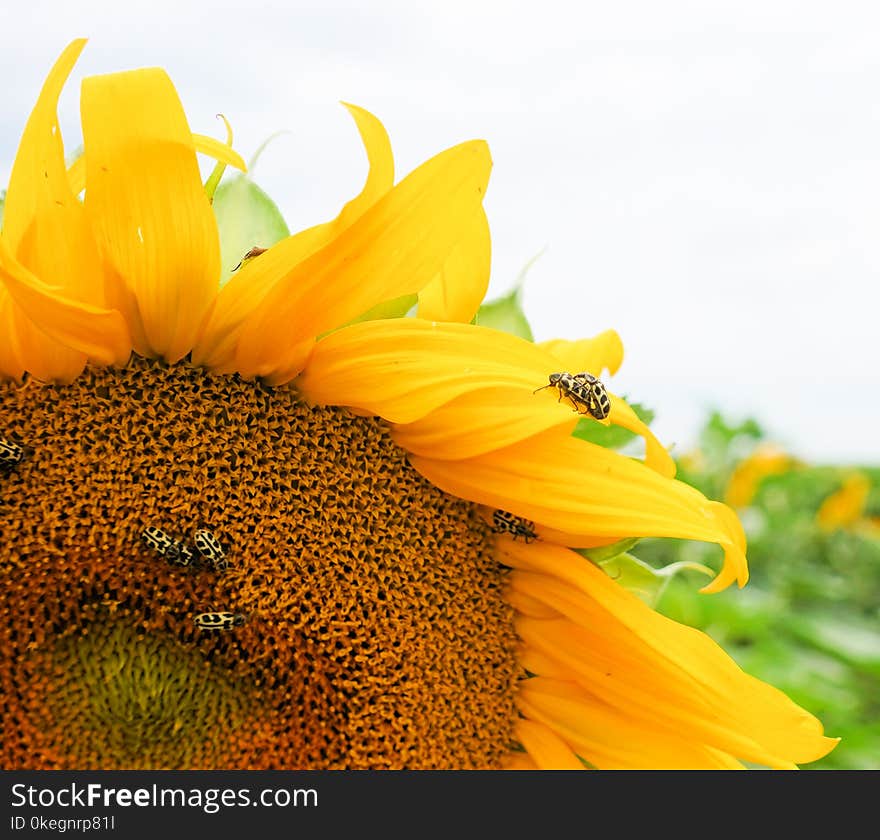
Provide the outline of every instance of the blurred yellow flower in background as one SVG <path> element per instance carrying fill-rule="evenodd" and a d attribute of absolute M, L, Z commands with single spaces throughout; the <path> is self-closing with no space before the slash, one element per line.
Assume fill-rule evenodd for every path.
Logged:
<path fill-rule="evenodd" d="M 742 508 L 748 506 L 753 499 L 762 479 L 768 476 L 782 474 L 798 467 L 800 462 L 775 444 L 763 442 L 748 457 L 740 461 L 734 469 L 725 492 L 725 502 L 733 508 Z"/>
<path fill-rule="evenodd" d="M 861 521 L 864 516 L 866 504 L 871 486 L 870 480 L 862 473 L 856 472 L 845 478 L 842 486 L 823 501 L 816 514 L 816 521 L 822 531 L 829 531 L 850 527 Z"/>

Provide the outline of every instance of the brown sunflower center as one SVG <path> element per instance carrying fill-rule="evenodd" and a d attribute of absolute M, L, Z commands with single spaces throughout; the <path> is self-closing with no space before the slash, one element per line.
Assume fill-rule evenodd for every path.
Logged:
<path fill-rule="evenodd" d="M 26 447 L 20 464 L 0 472 L 0 606 L 2 610 L 0 682 L 5 729 L 3 766 L 45 768 L 180 767 L 272 768 L 495 767 L 511 743 L 518 670 L 511 609 L 502 596 L 503 574 L 493 556 L 491 531 L 470 505 L 438 490 L 412 470 L 379 421 L 335 409 L 309 409 L 290 388 L 270 389 L 182 364 L 170 367 L 135 358 L 125 370 L 88 369 L 71 386 L 0 387 L 0 435 Z M 158 548 L 142 539 L 148 527 L 189 548 L 193 562 L 179 566 L 188 553 Z M 240 616 L 229 629 L 200 628 L 195 616 L 220 612 Z M 218 569 L 199 531 L 206 531 L 223 550 L 229 568 Z"/>

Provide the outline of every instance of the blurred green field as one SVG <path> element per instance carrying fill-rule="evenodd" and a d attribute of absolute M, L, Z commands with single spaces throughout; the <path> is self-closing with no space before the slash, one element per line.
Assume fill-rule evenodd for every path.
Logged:
<path fill-rule="evenodd" d="M 751 581 L 741 590 L 734 586 L 718 594 L 706 595 L 697 591 L 707 579 L 686 568 L 675 576 L 646 576 L 642 593 L 661 613 L 708 633 L 749 673 L 779 688 L 822 721 L 827 735 L 843 738 L 834 752 L 805 769 L 880 769 L 880 469 L 808 465 L 768 452 L 761 427 L 752 419 L 736 425 L 713 413 L 703 429 L 698 450 L 680 458 L 678 477 L 715 499 L 724 500 L 728 491 L 747 533 Z M 720 550 L 715 545 L 677 540 L 641 540 L 635 549 L 639 560 L 656 569 L 684 563 L 719 568 Z M 836 523 L 821 526 L 816 517 L 824 501 L 847 485 L 851 490 L 837 497 Z"/>

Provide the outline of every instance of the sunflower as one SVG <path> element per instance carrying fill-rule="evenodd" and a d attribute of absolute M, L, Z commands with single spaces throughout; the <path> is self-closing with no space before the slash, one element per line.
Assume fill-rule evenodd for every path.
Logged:
<path fill-rule="evenodd" d="M 349 105 L 370 161 L 365 188 L 333 220 L 253 250 L 222 287 L 220 245 L 209 193 L 201 182 L 197 151 L 243 169 L 232 146 L 192 134 L 172 83 L 162 70 L 150 69 L 86 78 L 81 93 L 84 154 L 67 170 L 57 116 L 57 98 L 85 42 L 73 41 L 53 67 L 25 129 L 8 186 L 0 245 L 1 462 L 3 767 L 10 768 L 732 768 L 752 764 L 784 769 L 817 759 L 834 747 L 817 720 L 778 691 L 745 674 L 707 636 L 660 616 L 589 560 L 646 535 L 717 542 L 725 558 L 707 592 L 747 582 L 744 533 L 732 511 L 676 480 L 670 456 L 626 401 L 611 393 L 608 415 L 581 419 L 586 402 L 559 388 L 543 388 L 554 371 L 615 372 L 623 356 L 618 334 L 540 344 L 472 323 L 488 284 L 490 238 L 482 203 L 492 163 L 485 142 L 471 140 L 441 152 L 396 183 L 388 134 L 368 111 Z M 644 438 L 644 458 L 629 457 L 571 434 L 577 422 L 618 425 Z"/>
<path fill-rule="evenodd" d="M 736 464 L 730 475 L 724 495 L 725 502 L 734 508 L 744 508 L 751 504 L 762 481 L 769 476 L 780 475 L 802 467 L 802 463 L 778 446 L 771 443 L 758 445 L 751 454 Z"/>
<path fill-rule="evenodd" d="M 820 530 L 828 532 L 852 527 L 870 521 L 864 516 L 871 488 L 871 482 L 867 475 L 855 471 L 845 477 L 840 488 L 825 498 L 816 513 L 815 520 Z"/>

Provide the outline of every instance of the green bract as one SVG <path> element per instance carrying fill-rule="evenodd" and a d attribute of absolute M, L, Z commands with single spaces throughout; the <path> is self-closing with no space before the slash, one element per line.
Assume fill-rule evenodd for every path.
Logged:
<path fill-rule="evenodd" d="M 221 286 L 229 280 L 234 270 L 248 251 L 254 247 L 268 248 L 289 235 L 289 230 L 278 207 L 270 197 L 246 175 L 239 175 L 219 184 L 214 195 L 213 206 L 221 241 Z"/>

